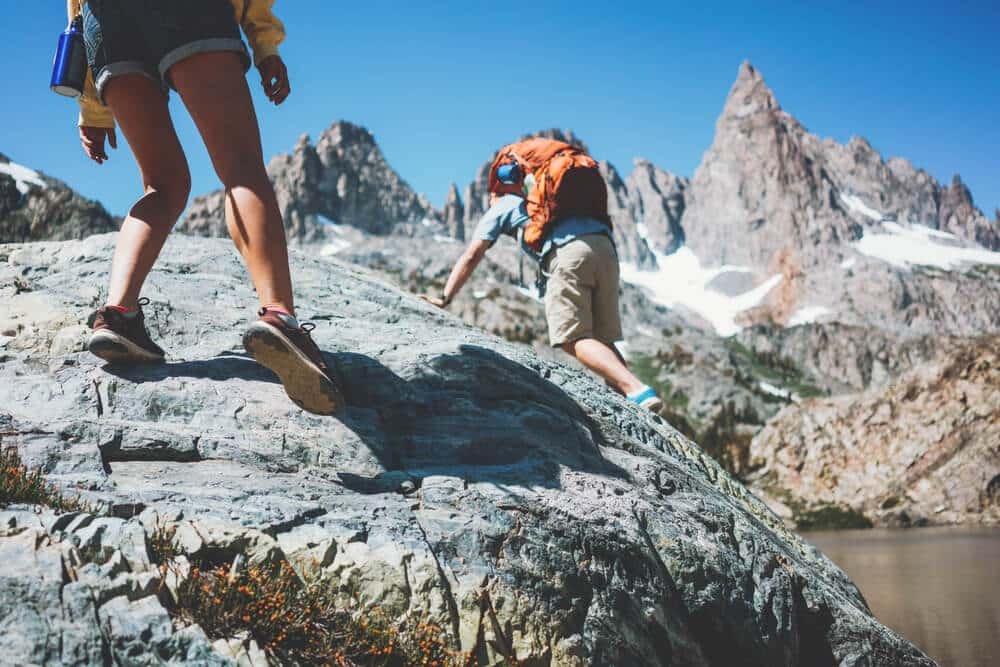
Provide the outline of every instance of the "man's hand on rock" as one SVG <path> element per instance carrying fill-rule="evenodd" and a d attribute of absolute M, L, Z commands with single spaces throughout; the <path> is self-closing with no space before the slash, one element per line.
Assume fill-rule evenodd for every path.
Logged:
<path fill-rule="evenodd" d="M 421 295 L 420 298 L 426 302 L 439 308 L 446 309 L 450 303 L 450 299 L 447 299 L 443 296 Z"/>

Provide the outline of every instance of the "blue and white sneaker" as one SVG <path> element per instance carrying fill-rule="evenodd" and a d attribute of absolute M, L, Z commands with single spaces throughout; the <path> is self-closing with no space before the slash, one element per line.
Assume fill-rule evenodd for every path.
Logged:
<path fill-rule="evenodd" d="M 662 401 L 651 387 L 645 386 L 637 392 L 626 396 L 628 400 L 654 413 L 659 413 L 663 407 Z"/>

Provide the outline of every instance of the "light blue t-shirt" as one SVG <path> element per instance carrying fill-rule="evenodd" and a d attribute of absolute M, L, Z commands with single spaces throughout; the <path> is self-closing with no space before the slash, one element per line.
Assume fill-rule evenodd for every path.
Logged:
<path fill-rule="evenodd" d="M 482 217 L 473 232 L 473 239 L 488 241 L 492 244 L 498 240 L 502 233 L 517 239 L 523 251 L 539 261 L 543 258 L 554 248 L 559 247 L 581 236 L 598 233 L 604 234 L 613 239 L 610 228 L 605 224 L 593 218 L 581 217 L 572 217 L 561 220 L 556 223 L 544 243 L 540 254 L 533 251 L 522 239 L 523 228 L 530 218 L 527 213 L 525 199 L 517 195 L 510 194 L 500 197 Z"/>

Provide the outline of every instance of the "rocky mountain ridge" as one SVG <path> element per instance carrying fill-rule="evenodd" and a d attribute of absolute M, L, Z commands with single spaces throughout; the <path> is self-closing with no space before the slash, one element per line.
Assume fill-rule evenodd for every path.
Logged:
<path fill-rule="evenodd" d="M 111 215 L 97 202 L 82 197 L 63 182 L 13 162 L 0 153 L 0 243 L 52 240 L 80 239 L 92 234 L 112 231 L 118 227 Z"/>
<path fill-rule="evenodd" d="M 327 238 L 326 221 L 351 226 L 375 235 L 386 235 L 401 226 L 425 223 L 440 226 L 442 218 L 426 198 L 416 193 L 387 163 L 372 134 L 359 126 L 341 120 L 324 131 L 314 145 L 306 134 L 301 136 L 292 153 L 275 156 L 268 164 L 267 169 L 273 183 L 289 237 L 294 242 L 315 242 Z M 204 236 L 226 236 L 223 191 L 218 191 L 194 198 L 178 227 L 179 231 Z"/>
<path fill-rule="evenodd" d="M 743 63 L 716 126 L 715 139 L 691 181 L 689 202 L 682 222 L 688 243 L 701 258 L 724 264 L 746 265 L 765 271 L 780 253 L 791 251 L 800 257 L 804 266 L 840 259 L 831 246 L 856 241 L 884 220 L 913 223 L 950 234 L 993 250 L 1000 249 L 1000 224 L 991 223 L 974 205 L 969 191 L 958 177 L 947 187 L 900 157 L 885 161 L 864 138 L 855 137 L 845 146 L 809 133 L 800 122 L 783 110 L 760 74 L 750 63 Z"/>

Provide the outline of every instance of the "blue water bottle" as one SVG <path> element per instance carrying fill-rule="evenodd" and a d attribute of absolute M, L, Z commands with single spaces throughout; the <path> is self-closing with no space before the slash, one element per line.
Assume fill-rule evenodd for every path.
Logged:
<path fill-rule="evenodd" d="M 82 16 L 77 15 L 66 30 L 60 36 L 54 62 L 50 87 L 53 92 L 69 97 L 78 97 L 83 94 L 86 77 L 87 58 L 83 34 Z"/>

